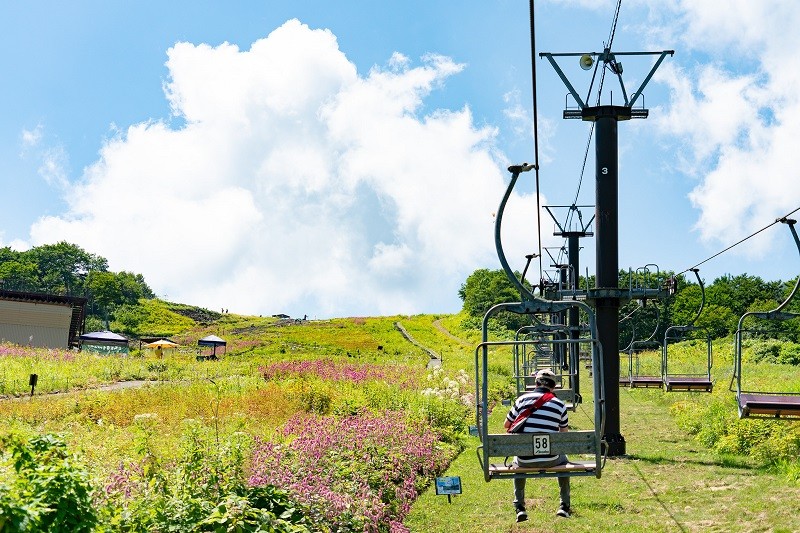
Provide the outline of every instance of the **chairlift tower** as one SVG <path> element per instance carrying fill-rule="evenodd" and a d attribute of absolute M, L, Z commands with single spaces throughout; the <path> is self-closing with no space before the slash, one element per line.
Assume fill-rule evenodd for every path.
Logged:
<path fill-rule="evenodd" d="M 590 230 L 595 215 L 590 218 L 588 222 L 584 222 L 580 209 L 594 206 L 577 205 L 573 204 L 569 206 L 543 206 L 556 224 L 556 230 L 552 235 L 564 237 L 567 241 L 568 270 L 571 276 L 568 289 L 559 293 L 559 300 L 569 296 L 563 294 L 570 291 L 574 298 L 579 288 L 580 266 L 579 254 L 581 238 L 590 237 L 594 235 Z M 572 308 L 567 311 L 567 322 L 570 328 L 570 338 L 576 340 L 580 335 L 580 317 L 578 308 Z M 574 385 L 576 396 L 580 399 L 580 374 L 579 369 L 580 353 L 570 353 L 569 358 L 571 369 L 574 374 Z M 553 209 L 567 208 L 568 210 L 563 222 L 560 222 Z M 577 345 L 570 345 L 571 350 L 577 350 Z"/>
<path fill-rule="evenodd" d="M 562 255 L 566 253 L 565 247 L 543 247 L 551 261 L 550 267 L 556 269 L 558 277 L 547 275 L 552 286 L 548 292 L 554 292 L 558 294 L 567 290 L 571 285 L 571 280 L 574 276 L 570 276 L 570 265 L 560 262 Z M 572 358 L 564 351 L 567 347 L 563 345 L 558 345 L 555 350 L 559 366 L 561 370 L 570 370 L 578 367 L 572 364 Z M 560 310 L 552 315 L 551 320 L 558 324 L 569 327 L 568 316 L 568 310 Z M 580 392 L 576 387 L 574 376 L 571 376 L 570 383 L 572 388 L 578 394 Z M 558 258 L 554 257 L 550 250 L 558 250 L 557 254 Z M 568 338 L 577 338 L 570 334 Z"/>
<path fill-rule="evenodd" d="M 539 53 L 549 61 L 577 104 L 577 109 L 567 107 L 562 114 L 564 119 L 579 119 L 595 123 L 596 189 L 595 217 L 596 221 L 596 284 L 593 301 L 595 308 L 599 341 L 607 357 L 604 358 L 604 377 L 606 396 L 606 418 L 604 439 L 609 457 L 625 455 L 625 439 L 621 433 L 619 399 L 619 357 L 613 356 L 619 352 L 618 327 L 620 299 L 625 296 L 619 289 L 618 218 L 618 122 L 636 118 L 647 118 L 649 111 L 643 107 L 633 108 L 645 87 L 667 55 L 673 55 L 675 51 L 612 53 L 609 47 L 599 53 Z M 585 71 L 601 64 L 617 77 L 623 96 L 623 105 L 599 105 L 589 106 L 581 98 L 556 61 L 556 57 L 579 57 L 579 66 Z M 648 74 L 633 95 L 629 98 L 622 79 L 622 64 L 616 60 L 621 56 L 637 56 L 654 55 L 658 57 Z"/>

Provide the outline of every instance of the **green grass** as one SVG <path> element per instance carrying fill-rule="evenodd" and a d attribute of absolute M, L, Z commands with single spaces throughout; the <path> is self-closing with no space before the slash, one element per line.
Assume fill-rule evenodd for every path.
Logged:
<path fill-rule="evenodd" d="M 430 356 L 404 339 L 393 325 L 398 320 L 418 342 L 442 355 L 444 376 L 454 378 L 463 369 L 472 380 L 475 345 L 481 333 L 460 329 L 461 315 L 337 319 L 284 324 L 268 318 L 223 315 L 217 323 L 195 327 L 174 337 L 185 347 L 163 360 L 80 356 L 74 361 L 4 360 L 0 378 L 26 380 L 29 372 L 39 372 L 41 380 L 58 375 L 84 387 L 138 377 L 166 382 L 141 389 L 117 391 L 77 391 L 70 394 L 0 402 L 0 424 L 27 432 L 51 431 L 65 434 L 99 477 L 124 459 L 135 456 L 135 415 L 154 413 L 160 426 L 154 445 L 167 457 L 175 448 L 187 419 L 195 420 L 226 435 L 239 431 L 266 436 L 301 407 L 308 394 L 328 395 L 333 407 L 355 402 L 413 402 L 387 383 L 360 390 L 342 385 L 313 383 L 300 379 L 266 383 L 259 374 L 259 366 L 282 360 L 329 358 L 356 363 L 398 363 L 424 369 Z M 566 520 L 555 517 L 559 489 L 554 479 L 529 480 L 526 492 L 530 521 L 516 525 L 511 504 L 513 487 L 509 480 L 485 482 L 476 455 L 477 437 L 465 437 L 467 446 L 444 474 L 462 477 L 463 494 L 448 500 L 429 489 L 417 499 L 405 523 L 413 532 L 464 531 L 699 531 L 800 531 L 798 465 L 767 468 L 763 458 L 713 451 L 687 430 L 710 405 L 724 414 L 723 425 L 736 423 L 741 434 L 761 428 L 755 421 L 736 422 L 733 394 L 727 390 L 732 370 L 732 346 L 729 340 L 715 341 L 714 394 L 665 393 L 660 390 L 620 389 L 621 427 L 627 446 L 627 456 L 608 460 L 602 478 L 578 477 L 572 481 L 573 518 Z M 756 386 L 800 387 L 800 367 L 751 362 L 747 376 Z M 215 362 L 195 362 L 197 340 L 211 332 L 228 340 L 227 353 Z M 510 365 L 509 349 L 492 349 L 489 360 L 492 378 L 502 386 L 510 377 L 500 370 Z M 588 429 L 592 417 L 591 394 L 584 390 L 585 404 L 569 416 L 572 428 Z M 497 406 L 490 421 L 498 432 L 507 408 Z M 692 359 L 692 351 L 676 349 L 674 356 L 679 364 Z M 679 425 L 675 413 L 693 415 L 688 425 Z M 592 382 L 584 372 L 581 382 L 585 388 Z"/>
<path fill-rule="evenodd" d="M 477 438 L 471 438 L 467 448 L 444 475 L 461 477 L 464 493 L 450 502 L 429 490 L 419 498 L 406 522 L 412 531 L 587 531 L 663 532 L 671 531 L 725 532 L 736 531 L 800 531 L 800 516 L 797 512 L 800 486 L 782 474 L 769 472 L 747 456 L 714 454 L 680 428 L 669 413 L 669 406 L 673 401 L 689 399 L 703 403 L 707 396 L 684 393 L 666 395 L 663 391 L 621 389 L 620 394 L 621 426 L 626 442 L 626 457 L 608 459 L 601 479 L 578 476 L 571 481 L 574 516 L 568 520 L 555 517 L 558 501 L 558 486 L 554 479 L 528 480 L 526 493 L 529 521 L 516 525 L 512 506 L 513 488 L 510 480 L 484 482 L 475 451 L 479 443 Z M 587 414 L 591 417 L 591 405 L 586 405 L 570 415 L 571 426 L 587 427 Z M 505 411 L 496 408 L 491 422 L 498 425 Z M 587 375 L 581 383 L 589 383 Z"/>

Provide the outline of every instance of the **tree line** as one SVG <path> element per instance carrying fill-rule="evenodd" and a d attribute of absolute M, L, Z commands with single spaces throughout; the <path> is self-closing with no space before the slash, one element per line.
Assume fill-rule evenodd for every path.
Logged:
<path fill-rule="evenodd" d="M 653 334 L 653 338 L 663 340 L 666 328 L 675 325 L 687 325 L 691 323 L 709 333 L 712 338 L 724 337 L 735 333 L 740 317 L 747 311 L 770 311 L 787 298 L 795 284 L 796 278 L 789 281 L 765 281 L 760 277 L 746 274 L 720 276 L 705 286 L 705 301 L 698 317 L 703 299 L 703 291 L 698 283 L 692 278 L 669 271 L 655 273 L 619 271 L 619 288 L 637 287 L 662 288 L 674 283 L 674 293 L 659 299 L 644 301 L 636 300 L 623 304 L 620 309 L 620 346 L 625 347 L 633 340 L 640 340 Z M 520 295 L 502 270 L 478 269 L 471 274 L 461 286 L 459 293 L 469 326 L 479 327 L 486 311 L 497 303 L 519 301 Z M 529 316 L 500 313 L 494 323 L 495 327 L 514 331 L 530 322 Z M 779 324 L 775 329 L 784 337 L 795 342 L 800 341 L 800 324 L 793 320 Z M 595 287 L 594 276 L 579 279 L 579 288 Z M 783 310 L 800 312 L 800 303 L 793 301 Z"/>
<path fill-rule="evenodd" d="M 154 299 L 155 295 L 141 274 L 126 271 L 110 272 L 106 258 L 88 252 L 76 245 L 62 241 L 55 244 L 43 245 L 19 252 L 7 247 L 0 248 L 0 287 L 4 290 L 82 297 L 87 298 L 87 330 L 100 329 L 116 311 L 124 306 L 136 306 L 140 299 Z"/>

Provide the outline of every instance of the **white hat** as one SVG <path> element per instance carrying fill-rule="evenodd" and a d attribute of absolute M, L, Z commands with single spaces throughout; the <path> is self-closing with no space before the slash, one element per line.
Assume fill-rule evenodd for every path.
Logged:
<path fill-rule="evenodd" d="M 555 384 L 557 378 L 556 374 L 551 371 L 552 370 L 547 369 L 543 369 L 536 372 L 535 376 L 536 380 L 547 380 Z"/>

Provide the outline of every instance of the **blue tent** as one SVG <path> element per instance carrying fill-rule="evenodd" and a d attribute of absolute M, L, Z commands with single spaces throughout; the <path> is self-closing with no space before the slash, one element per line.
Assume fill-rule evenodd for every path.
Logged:
<path fill-rule="evenodd" d="M 84 334 L 77 337 L 80 343 L 81 349 L 85 351 L 103 354 L 129 354 L 128 338 L 110 331 L 99 331 Z"/>

